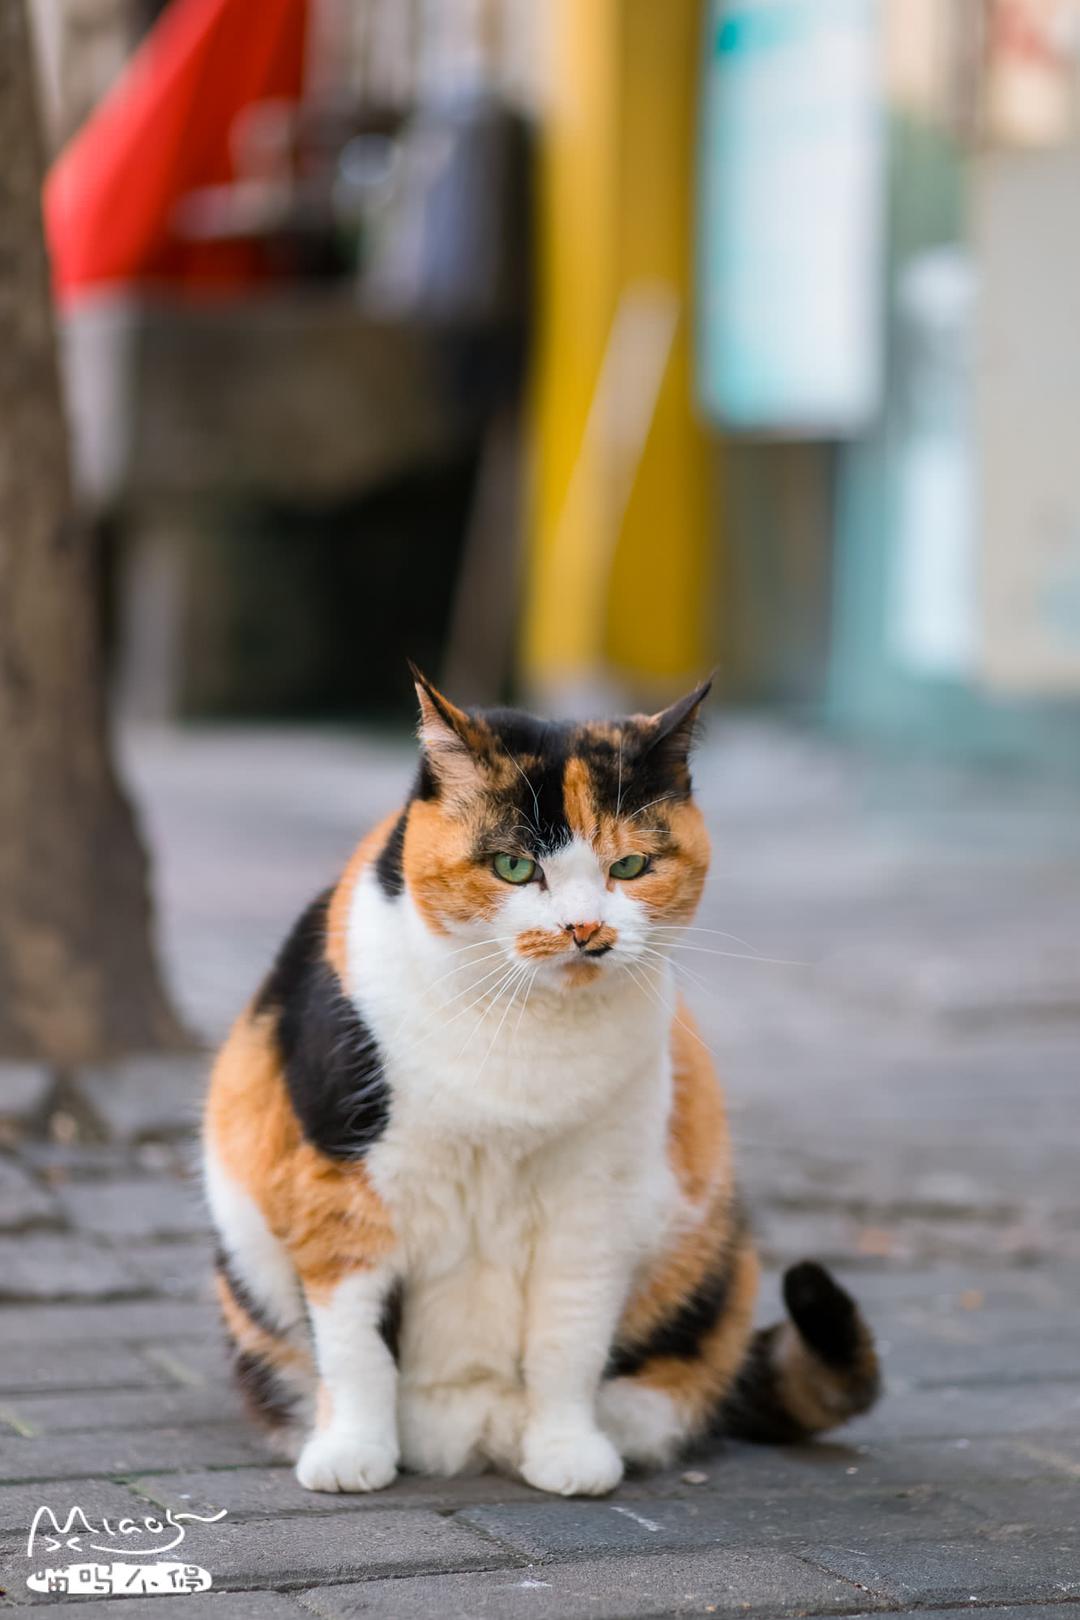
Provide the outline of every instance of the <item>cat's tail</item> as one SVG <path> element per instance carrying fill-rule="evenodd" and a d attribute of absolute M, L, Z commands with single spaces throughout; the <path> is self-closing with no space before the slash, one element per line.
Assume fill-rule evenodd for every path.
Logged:
<path fill-rule="evenodd" d="M 747 1356 L 718 1413 L 717 1430 L 723 1434 L 764 1443 L 789 1444 L 838 1425 L 872 1407 L 881 1389 L 880 1369 L 871 1333 L 852 1297 L 817 1262 L 805 1261 L 788 1269 L 783 1280 L 783 1295 L 790 1319 L 757 1332 L 751 1341 Z"/>

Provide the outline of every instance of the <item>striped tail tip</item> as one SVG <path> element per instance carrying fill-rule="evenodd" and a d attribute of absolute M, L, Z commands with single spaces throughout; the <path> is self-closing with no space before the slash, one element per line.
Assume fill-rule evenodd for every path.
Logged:
<path fill-rule="evenodd" d="M 803 1261 L 784 1273 L 783 1295 L 790 1319 L 760 1331 L 753 1338 L 747 1358 L 721 1408 L 718 1427 L 724 1434 L 765 1443 L 791 1444 L 837 1426 L 871 1408 L 880 1393 L 880 1370 L 872 1335 L 854 1300 L 818 1262 Z"/>

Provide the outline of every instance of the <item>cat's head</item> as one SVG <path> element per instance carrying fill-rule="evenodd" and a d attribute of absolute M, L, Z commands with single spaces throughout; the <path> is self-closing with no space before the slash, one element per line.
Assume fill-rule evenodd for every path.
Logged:
<path fill-rule="evenodd" d="M 548 722 L 514 710 L 458 708 L 415 670 L 420 708 L 421 765 L 401 849 L 404 881 L 428 929 L 465 941 L 489 941 L 509 962 L 536 965 L 540 982 L 570 986 L 592 982 L 621 966 L 653 964 L 677 926 L 689 921 L 701 897 L 710 848 L 702 816 L 692 798 L 689 756 L 699 709 L 710 687 L 708 682 L 657 714 L 593 723 Z"/>

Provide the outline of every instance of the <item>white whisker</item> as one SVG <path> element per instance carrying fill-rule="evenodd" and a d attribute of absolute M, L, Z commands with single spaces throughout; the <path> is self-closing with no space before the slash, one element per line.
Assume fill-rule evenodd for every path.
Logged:
<path fill-rule="evenodd" d="M 479 1079 L 483 1072 L 494 1048 L 507 1017 L 514 1004 L 519 990 L 524 982 L 529 970 L 526 963 L 522 968 L 514 984 L 512 993 L 497 1025 L 486 1053 L 475 1078 Z"/>
<path fill-rule="evenodd" d="M 486 1007 L 457 1054 L 457 1060 L 463 1055 L 479 1030 L 501 998 L 522 971 L 522 964 L 513 964 L 501 980 L 489 991 L 484 994 L 491 998 L 487 1007 Z"/>
<path fill-rule="evenodd" d="M 521 1026 L 535 980 L 539 971 L 539 965 L 533 969 L 528 982 L 525 995 L 517 1021 L 514 1027 L 513 1035 L 516 1040 L 516 1038 Z"/>
<path fill-rule="evenodd" d="M 690 933 L 707 934 L 725 938 L 743 946 L 749 951 L 754 952 L 758 950 L 757 946 L 743 938 L 727 931 L 687 924 L 667 924 L 654 924 L 654 930 L 663 931 L 673 931 L 677 933 Z"/>
<path fill-rule="evenodd" d="M 504 752 L 528 788 L 532 796 L 534 805 L 535 819 L 533 826 L 537 835 L 541 836 L 539 796 L 537 792 L 519 763 L 506 746 L 505 742 L 499 740 Z"/>
<path fill-rule="evenodd" d="M 695 1040 L 707 1052 L 713 1057 L 711 1049 L 698 1032 L 678 1016 L 677 1012 L 671 1012 L 672 1024 L 677 1025 Z M 650 986 L 653 999 L 667 1011 L 667 1009 L 655 988 Z M 649 970 L 648 963 L 640 962 L 638 965 L 647 978 Z"/>
<path fill-rule="evenodd" d="M 677 798 L 679 795 L 670 792 L 661 795 L 632 812 L 628 819 L 631 821 L 635 820 L 657 804 Z"/>
<path fill-rule="evenodd" d="M 767 965 L 779 965 L 803 967 L 813 966 L 809 961 L 796 959 L 781 959 L 752 954 L 726 951 L 710 947 L 684 943 L 674 940 L 662 941 L 666 949 L 688 951 L 720 958 L 755 962 Z"/>

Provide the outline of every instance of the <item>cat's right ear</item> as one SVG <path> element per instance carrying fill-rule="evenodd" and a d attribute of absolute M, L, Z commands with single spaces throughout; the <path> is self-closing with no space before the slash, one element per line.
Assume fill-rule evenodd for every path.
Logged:
<path fill-rule="evenodd" d="M 469 715 L 446 698 L 410 660 L 409 667 L 414 679 L 420 712 L 418 732 L 425 758 L 436 781 L 442 786 L 451 790 L 475 787 L 477 771 L 483 751 L 483 738 Z"/>

